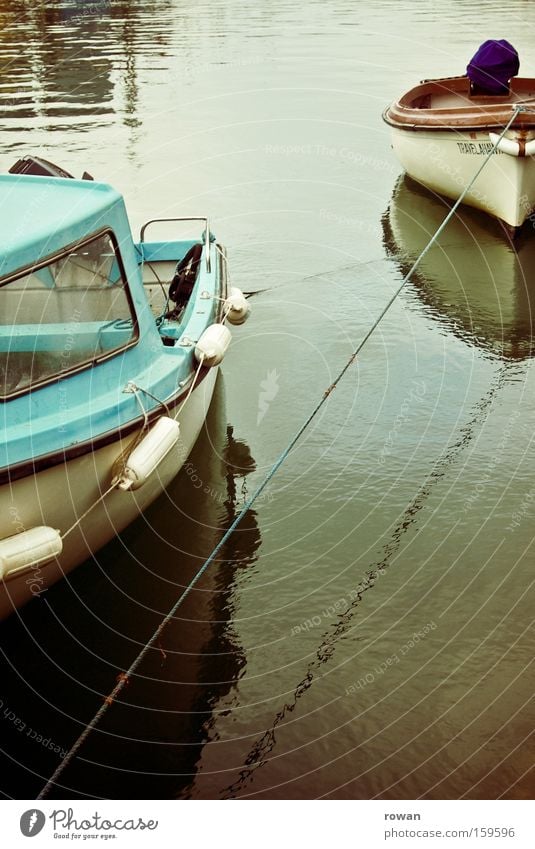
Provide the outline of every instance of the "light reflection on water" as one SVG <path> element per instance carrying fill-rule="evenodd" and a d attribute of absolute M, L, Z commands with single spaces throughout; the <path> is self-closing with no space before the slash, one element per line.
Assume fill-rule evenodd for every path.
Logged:
<path fill-rule="evenodd" d="M 527 232 L 516 251 L 484 216 L 466 210 L 452 224 L 295 450 L 215 571 L 143 669 L 65 777 L 61 798 L 81 793 L 117 797 L 388 797 L 529 796 L 530 753 L 518 745 L 533 726 L 530 683 L 531 569 L 533 466 L 531 455 L 533 399 L 531 315 L 534 241 Z M 188 8 L 180 2 L 94 2 L 0 2 L 2 168 L 25 153 L 43 154 L 78 175 L 85 169 L 123 191 L 134 228 L 153 215 L 211 214 L 218 237 L 229 246 L 232 281 L 253 295 L 253 319 L 238 331 L 224 367 L 226 394 L 212 409 L 208 435 L 165 498 L 92 563 L 85 566 L 2 629 L 4 697 L 27 723 L 67 747 L 154 627 L 156 613 L 172 606 L 177 586 L 205 557 L 249 490 L 259 482 L 355 347 L 445 213 L 443 203 L 401 179 L 380 114 L 389 101 L 420 78 L 461 72 L 483 37 L 507 37 L 520 51 L 523 75 L 535 74 L 530 58 L 533 11 L 522 2 L 484 2 L 489 32 L 474 34 L 473 4 L 384 2 L 257 3 L 225 0 Z M 56 762 L 5 724 L 7 756 L 2 789 L 7 795 L 30 798 Z M 267 384 L 274 390 L 260 422 L 258 404 Z"/>

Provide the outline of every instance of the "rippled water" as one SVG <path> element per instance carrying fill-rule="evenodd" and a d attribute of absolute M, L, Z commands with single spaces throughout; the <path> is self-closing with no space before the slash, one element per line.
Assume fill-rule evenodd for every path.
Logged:
<path fill-rule="evenodd" d="M 389 798 L 532 797 L 533 783 L 533 524 L 534 508 L 532 320 L 535 237 L 526 232 L 514 250 L 496 223 L 469 209 L 453 221 L 219 559 L 71 766 L 65 770 L 57 797 L 171 798 L 288 797 Z M 344 2 L 222 0 L 193 6 L 172 2 L 35 2 L 0 2 L 0 166 L 4 171 L 22 154 L 39 153 L 78 175 L 85 169 L 123 191 L 134 230 L 150 216 L 209 213 L 218 236 L 229 248 L 233 283 L 253 294 L 254 317 L 236 333 L 204 432 L 186 468 L 162 498 L 115 542 L 0 628 L 1 676 L 2 793 L 19 798 L 32 798 L 150 634 L 355 348 L 443 217 L 446 206 L 401 176 L 380 114 L 389 101 L 420 78 L 461 72 L 481 40 L 505 37 L 518 47 L 523 75 L 535 75 L 532 47 L 535 11 L 523 0 L 472 2 Z"/>

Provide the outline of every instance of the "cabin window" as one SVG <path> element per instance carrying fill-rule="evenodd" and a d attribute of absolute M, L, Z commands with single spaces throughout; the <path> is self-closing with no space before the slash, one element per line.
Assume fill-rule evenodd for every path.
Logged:
<path fill-rule="evenodd" d="M 127 286 L 119 252 L 111 233 L 104 233 L 77 245 L 50 259 L 0 283 L 0 396 L 8 397 L 89 365 L 95 364 L 132 344 L 137 338 L 137 325 Z"/>

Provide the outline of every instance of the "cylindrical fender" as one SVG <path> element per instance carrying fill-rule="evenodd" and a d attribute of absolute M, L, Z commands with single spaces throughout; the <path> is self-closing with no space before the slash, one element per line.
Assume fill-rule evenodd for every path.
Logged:
<path fill-rule="evenodd" d="M 61 553 L 63 545 L 59 531 L 45 526 L 38 526 L 4 539 L 0 541 L 0 579 L 4 579 L 12 573 L 42 565 L 52 560 Z"/>
<path fill-rule="evenodd" d="M 497 149 L 503 153 L 518 157 L 535 156 L 535 139 L 531 139 L 523 144 L 516 140 L 504 137 L 498 143 L 499 135 L 495 133 L 489 133 L 489 139 L 495 145 L 498 141 Z"/>
<path fill-rule="evenodd" d="M 240 289 L 235 287 L 231 287 L 228 296 L 224 302 L 224 308 L 226 312 L 226 317 L 229 322 L 234 325 L 241 325 L 246 321 L 250 312 L 250 305 Z"/>
<path fill-rule="evenodd" d="M 196 345 L 195 352 L 195 356 L 198 362 L 202 362 L 206 366 L 210 367 L 219 365 L 221 363 L 232 338 L 229 329 L 224 325 L 220 323 L 214 323 L 204 330 Z"/>
<path fill-rule="evenodd" d="M 489 138 L 493 145 L 495 145 L 500 152 L 517 157 L 523 155 L 521 152 L 521 146 L 518 141 L 505 137 L 500 139 L 499 134 L 493 133 L 489 133 Z"/>
<path fill-rule="evenodd" d="M 180 427 L 177 421 L 166 416 L 161 416 L 140 442 L 134 449 L 126 461 L 124 469 L 116 481 L 118 488 L 123 491 L 135 490 L 141 487 L 171 450 L 177 444 L 180 434 Z"/>

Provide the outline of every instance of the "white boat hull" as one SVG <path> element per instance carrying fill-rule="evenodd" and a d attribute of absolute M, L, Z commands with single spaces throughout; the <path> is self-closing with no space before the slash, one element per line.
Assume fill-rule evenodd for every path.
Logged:
<path fill-rule="evenodd" d="M 428 188 L 453 200 L 457 200 L 476 173 L 492 146 L 488 130 L 468 132 L 443 130 L 405 129 L 391 127 L 392 148 L 406 171 L 411 177 Z M 512 228 L 520 228 L 535 208 L 535 159 L 530 156 L 517 156 L 497 151 L 491 158 L 464 199 L 464 203 L 484 211 L 503 221 Z M 535 138 L 535 131 L 521 136 L 524 142 Z M 516 132 L 510 132 L 506 136 L 513 140 L 517 138 Z"/>
<path fill-rule="evenodd" d="M 75 458 L 0 486 L 0 540 L 41 525 L 59 530 L 62 535 L 76 523 L 75 528 L 64 536 L 62 553 L 52 561 L 40 566 L 29 567 L 7 575 L 0 583 L 0 619 L 5 618 L 34 597 L 42 596 L 50 586 L 97 551 L 119 533 L 159 496 L 184 464 L 199 434 L 211 401 L 218 369 L 212 367 L 194 390 L 179 416 L 180 438 L 176 447 L 169 452 L 143 486 L 134 491 L 111 490 L 100 502 L 98 497 L 110 487 L 115 463 L 120 454 L 132 444 L 136 434 Z M 91 507 L 89 513 L 77 524 L 78 520 Z"/>

